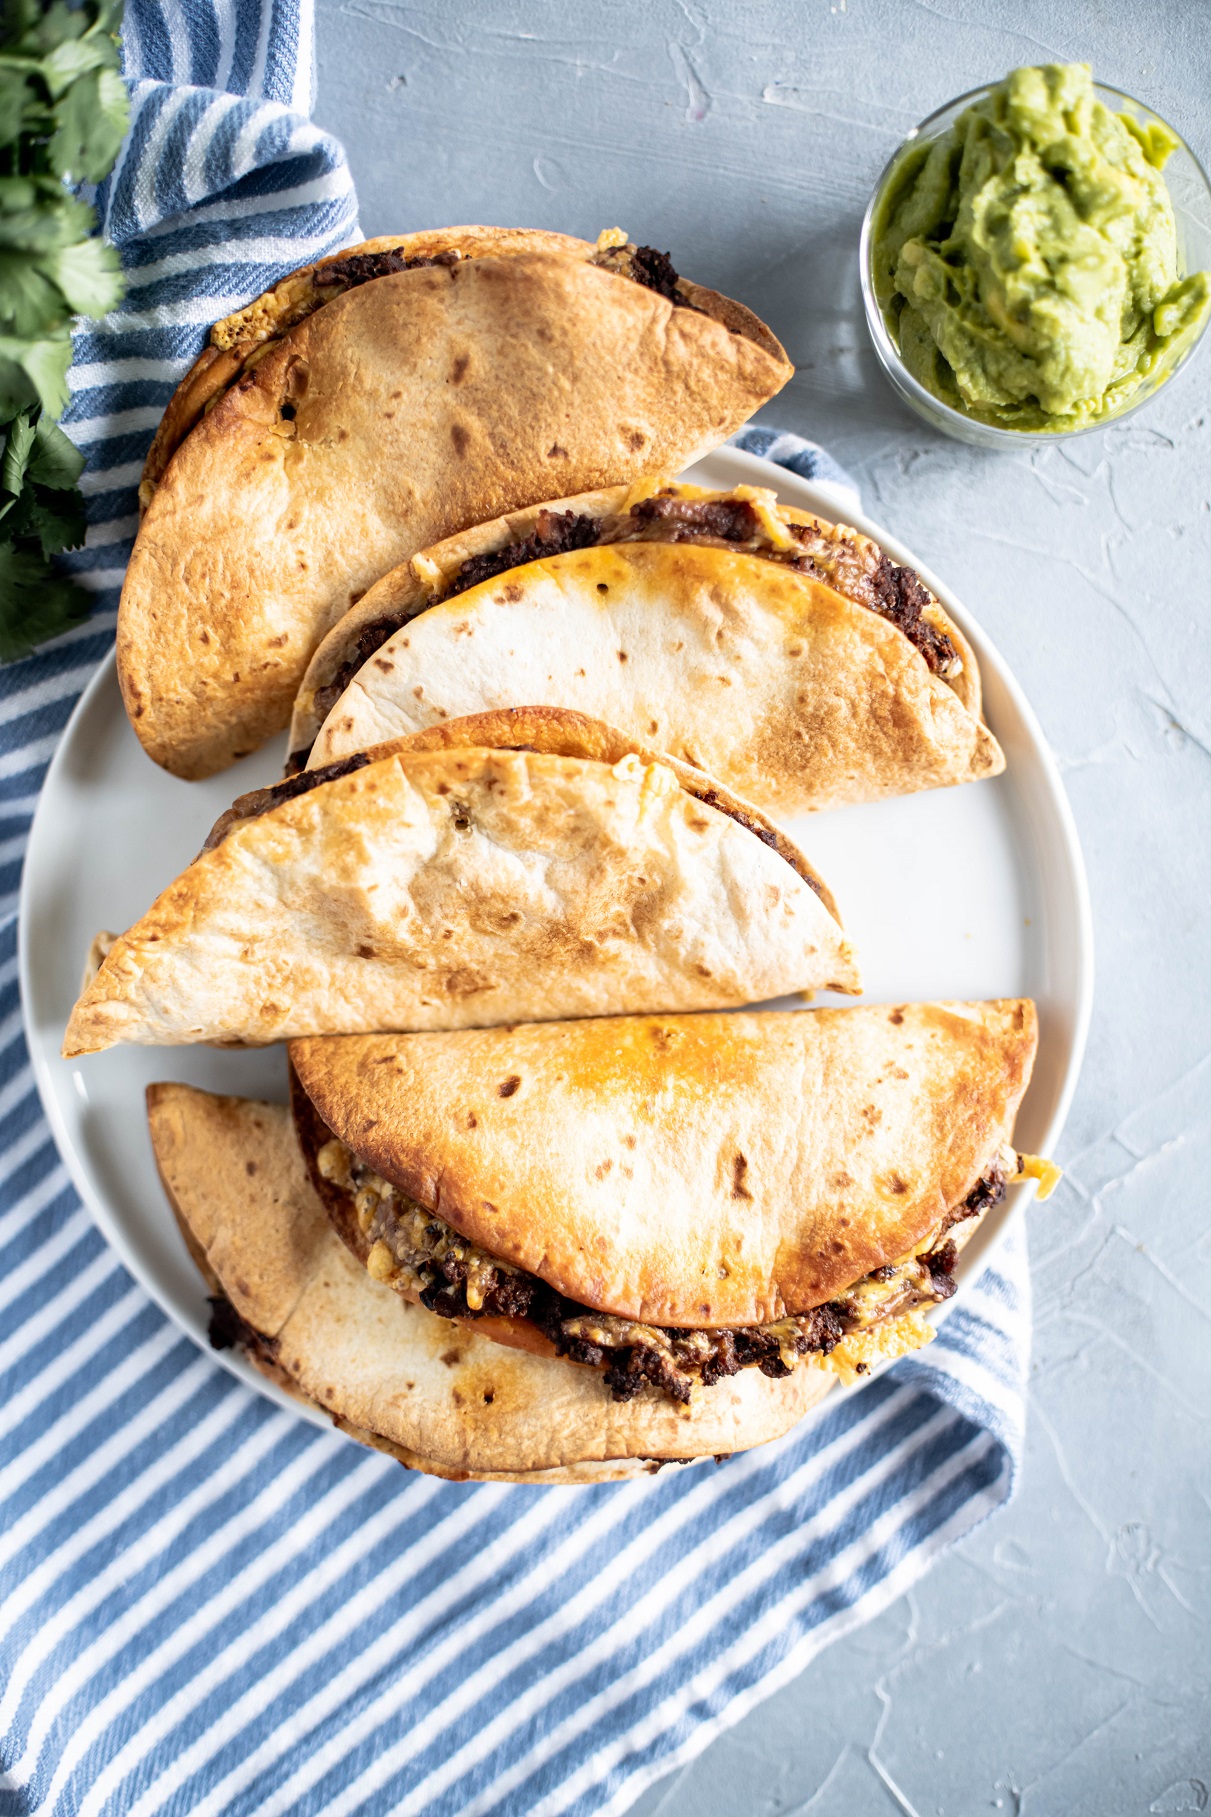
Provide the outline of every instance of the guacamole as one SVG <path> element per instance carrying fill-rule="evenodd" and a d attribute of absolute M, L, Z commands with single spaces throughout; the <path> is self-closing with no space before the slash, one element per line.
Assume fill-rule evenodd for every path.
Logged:
<path fill-rule="evenodd" d="M 943 402 L 980 420 L 1023 431 L 1060 431 L 1086 427 L 1120 409 L 1140 386 L 1172 369 L 1211 308 L 1211 273 L 1180 276 L 1173 206 L 1161 170 L 1178 141 L 1167 129 L 1112 112 L 1095 95 L 1088 65 L 1020 68 L 962 113 L 941 138 L 911 146 L 891 173 L 873 225 L 872 255 L 876 297 L 908 372 Z"/>

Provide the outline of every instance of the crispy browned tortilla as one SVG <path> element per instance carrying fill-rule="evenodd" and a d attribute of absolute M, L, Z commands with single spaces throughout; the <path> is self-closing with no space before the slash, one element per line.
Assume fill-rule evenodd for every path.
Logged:
<path fill-rule="evenodd" d="M 665 272 L 625 244 L 598 248 L 557 235 L 458 228 L 370 243 L 296 274 L 212 332 L 211 343 L 171 402 L 144 476 L 146 510 L 124 585 L 116 637 L 119 675 L 128 714 L 147 752 L 178 776 L 205 777 L 255 748 L 289 720 L 293 698 L 312 652 L 331 626 L 386 570 L 458 529 L 540 500 L 634 479 L 651 467 L 671 473 L 721 441 L 787 381 L 792 368 L 769 330 L 741 306 Z"/>
<path fill-rule="evenodd" d="M 645 1474 L 662 1464 L 737 1451 L 781 1435 L 828 1390 L 829 1378 L 808 1372 L 778 1381 L 750 1372 L 686 1410 L 655 1394 L 619 1406 L 591 1370 L 510 1349 L 404 1301 L 371 1279 L 333 1233 L 308 1180 L 286 1108 L 211 1094 L 183 1085 L 160 1084 L 148 1088 L 148 1116 L 159 1171 L 191 1252 L 219 1301 L 213 1339 L 238 1344 L 267 1375 L 328 1412 L 342 1429 L 414 1467 L 448 1477 L 545 1483 L 600 1481 Z"/>
<path fill-rule="evenodd" d="M 765 817 L 701 774 L 580 715 L 537 709 L 486 715 L 442 727 L 244 798 L 219 822 L 206 849 L 128 932 L 115 940 L 74 1008 L 63 1046 L 67 1055 L 94 1052 L 120 1041 L 166 1044 L 209 1040 L 260 1044 L 302 1034 L 474 1026 L 527 1019 L 739 1004 L 818 987 L 858 988 L 857 969 L 829 894 L 800 853 Z"/>
<path fill-rule="evenodd" d="M 975 780 L 1004 768 L 999 746 L 980 718 L 980 676 L 967 639 L 916 576 L 859 533 L 778 504 L 773 493 L 746 486 L 722 493 L 654 482 L 634 489 L 616 488 L 517 512 L 423 552 L 384 578 L 334 628 L 313 657 L 295 705 L 290 767 L 320 766 L 374 743 L 465 713 L 523 700 L 562 705 L 593 713 L 706 769 L 749 797 L 785 814 Z"/>

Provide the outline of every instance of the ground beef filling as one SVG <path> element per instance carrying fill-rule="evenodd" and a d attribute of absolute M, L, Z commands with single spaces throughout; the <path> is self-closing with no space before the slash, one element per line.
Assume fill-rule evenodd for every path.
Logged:
<path fill-rule="evenodd" d="M 632 246 L 628 244 L 610 248 L 595 254 L 590 262 L 655 292 L 677 306 L 699 310 L 681 291 L 679 276 L 668 254 L 648 246 Z"/>
<path fill-rule="evenodd" d="M 393 614 L 366 623 L 359 632 L 340 668 L 330 683 L 316 691 L 314 705 L 318 723 L 322 724 L 361 667 L 395 632 L 403 621 Z M 297 751 L 290 754 L 287 766 L 287 775 L 296 774 L 304 769 L 309 751 Z"/>
<path fill-rule="evenodd" d="M 953 1295 L 957 1245 L 942 1233 L 927 1252 L 879 1268 L 829 1304 L 759 1327 L 686 1329 L 654 1326 L 598 1313 L 563 1296 L 543 1281 L 465 1240 L 452 1227 L 370 1170 L 340 1141 L 331 1137 L 309 1158 L 324 1198 L 335 1188 L 350 1199 L 372 1277 L 414 1294 L 430 1311 L 450 1320 L 498 1315 L 531 1322 L 550 1340 L 561 1357 L 602 1370 L 615 1401 L 631 1400 L 647 1386 L 688 1405 L 695 1380 L 707 1388 L 747 1367 L 756 1367 L 769 1377 L 786 1377 L 809 1352 L 827 1356 L 845 1336 L 919 1307 L 943 1301 Z M 945 1229 L 988 1208 L 1005 1194 L 1005 1176 L 999 1166 L 990 1170 L 948 1220 Z"/>
<path fill-rule="evenodd" d="M 596 519 L 572 513 L 541 512 L 532 535 L 491 553 L 469 558 L 452 577 L 442 597 L 449 598 L 513 568 L 572 549 L 631 541 L 695 542 L 736 547 L 814 577 L 891 622 L 909 638 L 934 673 L 952 673 L 958 656 L 950 639 L 923 614 L 933 601 L 914 571 L 894 563 L 886 553 L 863 539 L 829 537 L 811 524 L 786 523 L 786 530 L 799 546 L 795 551 L 773 548 L 757 511 L 749 500 L 726 497 L 684 498 L 672 493 L 658 493 L 633 505 L 628 513 Z"/>
<path fill-rule="evenodd" d="M 543 508 L 538 514 L 533 531 L 527 538 L 503 548 L 471 557 L 462 564 L 443 597 L 450 598 L 515 567 L 598 544 L 601 540 L 601 520 L 571 512 L 556 512 Z"/>
<path fill-rule="evenodd" d="M 264 1374 L 290 1392 L 297 1392 L 297 1386 L 279 1362 L 277 1341 L 259 1331 L 245 1320 L 222 1291 L 208 1298 L 210 1309 L 208 1339 L 211 1347 L 219 1351 L 231 1349 L 240 1351 Z"/>
<path fill-rule="evenodd" d="M 845 538 L 837 539 L 822 535 L 813 524 L 786 523 L 787 532 L 799 545 L 798 551 L 773 549 L 765 540 L 759 516 L 749 501 L 724 498 L 698 500 L 658 494 L 635 505 L 629 515 L 641 523 L 662 526 L 662 541 L 706 540 L 746 546 L 746 550 L 816 578 L 893 623 L 908 637 L 934 674 L 952 673 L 958 654 L 948 637 L 923 614 L 933 601 L 914 571 L 894 563 L 886 553 Z"/>
<path fill-rule="evenodd" d="M 464 255 L 459 250 L 449 250 L 430 257 L 407 257 L 397 248 L 370 253 L 356 254 L 326 265 L 316 273 L 317 288 L 334 287 L 343 292 L 378 278 L 404 271 L 423 268 L 452 266 L 462 261 Z"/>
<path fill-rule="evenodd" d="M 257 818 L 283 803 L 307 793 L 316 787 L 367 766 L 370 760 L 366 753 L 357 753 L 312 771 L 294 772 L 281 782 L 247 793 L 236 800 L 215 823 L 202 848 L 204 852 L 216 849 L 240 823 Z"/>

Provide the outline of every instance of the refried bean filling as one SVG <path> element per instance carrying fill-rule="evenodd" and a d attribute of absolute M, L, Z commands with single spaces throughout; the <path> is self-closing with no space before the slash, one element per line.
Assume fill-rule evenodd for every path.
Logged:
<path fill-rule="evenodd" d="M 909 1311 L 950 1298 L 958 1246 L 946 1234 L 955 1225 L 987 1210 L 1004 1196 L 1007 1179 L 999 1161 L 991 1165 L 963 1203 L 950 1213 L 926 1252 L 878 1268 L 829 1303 L 763 1326 L 691 1329 L 654 1326 L 599 1313 L 561 1295 L 544 1281 L 468 1242 L 446 1222 L 376 1174 L 327 1130 L 296 1084 L 296 1116 L 302 1146 L 316 1189 L 340 1230 L 360 1233 L 362 1258 L 373 1277 L 396 1288 L 444 1319 L 463 1320 L 492 1315 L 529 1322 L 550 1340 L 559 1356 L 601 1370 L 615 1401 L 629 1401 L 648 1384 L 678 1403 L 689 1404 L 695 1380 L 708 1387 L 753 1365 L 772 1378 L 786 1377 L 808 1353 L 830 1354 L 845 1337 Z"/>
<path fill-rule="evenodd" d="M 885 552 L 847 537 L 829 538 L 811 524 L 785 523 L 785 528 L 799 546 L 795 551 L 773 547 L 751 502 L 729 497 L 689 499 L 663 492 L 634 504 L 628 512 L 597 518 L 584 514 L 541 510 L 529 535 L 500 549 L 468 557 L 448 580 L 441 594 L 428 603 L 437 604 L 522 565 L 588 547 L 647 541 L 670 543 L 694 542 L 738 551 L 771 560 L 822 582 L 896 626 L 917 649 L 932 672 L 943 676 L 953 673 L 959 658 L 952 642 L 924 613 L 933 600 L 913 570 L 895 564 Z M 405 617 L 388 615 L 363 626 L 332 681 L 316 690 L 313 708 L 321 725 L 358 671 L 405 621 Z M 310 751 L 296 751 L 290 755 L 288 770 L 295 774 L 304 767 Z"/>

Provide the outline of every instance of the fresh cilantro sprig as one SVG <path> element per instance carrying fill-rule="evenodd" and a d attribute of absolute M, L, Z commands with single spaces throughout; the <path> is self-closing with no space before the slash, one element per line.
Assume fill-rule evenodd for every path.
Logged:
<path fill-rule="evenodd" d="M 67 405 L 72 323 L 79 315 L 100 316 L 117 306 L 123 292 L 121 268 L 115 251 L 95 237 L 96 213 L 74 190 L 101 181 L 111 170 L 128 124 L 128 104 L 120 73 L 119 30 L 123 0 L 51 0 L 3 0 L 0 10 L 0 437 L 0 661 L 9 661 L 87 616 L 89 598 L 73 582 L 51 574 L 49 557 L 84 542 L 84 505 L 76 486 L 84 461 L 55 420 Z"/>

